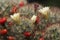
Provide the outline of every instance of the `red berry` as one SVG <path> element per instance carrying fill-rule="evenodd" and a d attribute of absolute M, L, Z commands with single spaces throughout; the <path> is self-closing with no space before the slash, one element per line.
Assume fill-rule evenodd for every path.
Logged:
<path fill-rule="evenodd" d="M 14 24 L 11 22 L 8 23 L 9 27 L 10 26 Z"/>
<path fill-rule="evenodd" d="M 36 9 L 40 6 L 37 4 L 35 4 L 34 7 Z"/>
<path fill-rule="evenodd" d="M 32 34 L 30 32 L 24 32 L 24 36 L 28 37 Z"/>
<path fill-rule="evenodd" d="M 35 35 L 36 34 L 32 34 L 33 38 Z"/>
<path fill-rule="evenodd" d="M 20 7 L 24 6 L 24 2 L 20 2 L 19 5 Z"/>
<path fill-rule="evenodd" d="M 43 36 L 42 38 L 38 39 L 40 40 L 44 40 Z"/>
<path fill-rule="evenodd" d="M 1 35 L 1 31 L 0 29 L 0 33 Z"/>
<path fill-rule="evenodd" d="M 41 32 L 44 37 L 45 34 L 45 30 L 42 30 Z"/>
<path fill-rule="evenodd" d="M 7 34 L 7 29 L 3 29 L 2 31 L 1 29 L 1 34 L 3 35 Z"/>
<path fill-rule="evenodd" d="M 36 21 L 37 25 L 40 21 L 40 19 L 37 15 Z"/>
<path fill-rule="evenodd" d="M 11 13 L 15 13 L 17 11 L 17 7 L 15 6 L 14 6 L 11 11 Z"/>
<path fill-rule="evenodd" d="M 7 20 L 4 16 L 3 18 L 0 18 L 0 24 L 4 24 Z"/>
<path fill-rule="evenodd" d="M 9 40 L 14 40 L 14 37 L 13 36 L 9 36 L 8 39 Z"/>

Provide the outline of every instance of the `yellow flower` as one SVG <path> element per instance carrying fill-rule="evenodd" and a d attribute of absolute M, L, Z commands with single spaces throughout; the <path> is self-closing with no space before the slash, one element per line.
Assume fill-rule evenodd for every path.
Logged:
<path fill-rule="evenodd" d="M 20 13 L 13 13 L 15 14 L 9 16 L 15 21 L 18 22 L 20 22 Z"/>
<path fill-rule="evenodd" d="M 33 15 L 31 19 L 32 22 L 34 23 L 36 21 L 36 17 L 38 16 Z"/>
<path fill-rule="evenodd" d="M 50 12 L 50 7 L 45 7 L 43 8 L 37 11 L 39 11 L 39 12 L 47 17 L 48 17 L 48 13 Z"/>

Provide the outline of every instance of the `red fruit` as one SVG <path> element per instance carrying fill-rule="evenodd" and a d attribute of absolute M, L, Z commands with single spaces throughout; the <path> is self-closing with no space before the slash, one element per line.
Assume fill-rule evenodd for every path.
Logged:
<path fill-rule="evenodd" d="M 1 31 L 0 29 L 0 33 L 1 35 Z"/>
<path fill-rule="evenodd" d="M 4 16 L 3 18 L 0 18 L 0 24 L 4 24 L 7 20 Z"/>
<path fill-rule="evenodd" d="M 37 25 L 40 21 L 40 19 L 37 15 L 36 21 Z"/>
<path fill-rule="evenodd" d="M 20 2 L 19 5 L 20 7 L 24 6 L 24 2 Z"/>
<path fill-rule="evenodd" d="M 40 40 L 44 40 L 43 36 L 42 38 L 38 39 Z"/>
<path fill-rule="evenodd" d="M 43 37 L 45 34 L 45 32 L 42 32 Z"/>
<path fill-rule="evenodd" d="M 7 32 L 7 29 L 3 29 L 2 31 L 1 29 L 1 34 L 3 35 L 7 34 L 8 30 Z"/>
<path fill-rule="evenodd" d="M 32 34 L 33 38 L 35 35 L 36 34 Z"/>
<path fill-rule="evenodd" d="M 14 40 L 14 37 L 13 36 L 9 36 L 8 39 L 9 40 Z"/>
<path fill-rule="evenodd" d="M 9 27 L 10 26 L 14 24 L 11 22 L 8 23 Z"/>
<path fill-rule="evenodd" d="M 25 31 L 24 36 L 28 37 L 32 34 L 30 32 L 26 32 Z"/>
<path fill-rule="evenodd" d="M 34 7 L 36 9 L 40 6 L 37 4 L 35 4 Z"/>
<path fill-rule="evenodd" d="M 11 13 L 15 13 L 17 11 L 17 7 L 15 6 L 14 6 L 11 11 Z"/>

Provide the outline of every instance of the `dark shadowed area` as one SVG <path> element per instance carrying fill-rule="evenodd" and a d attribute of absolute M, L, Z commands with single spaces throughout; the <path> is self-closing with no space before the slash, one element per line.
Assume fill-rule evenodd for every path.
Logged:
<path fill-rule="evenodd" d="M 31 3 L 35 2 L 41 4 L 45 6 L 53 6 L 60 7 L 60 0 L 26 0 L 29 2 L 27 3 Z"/>

